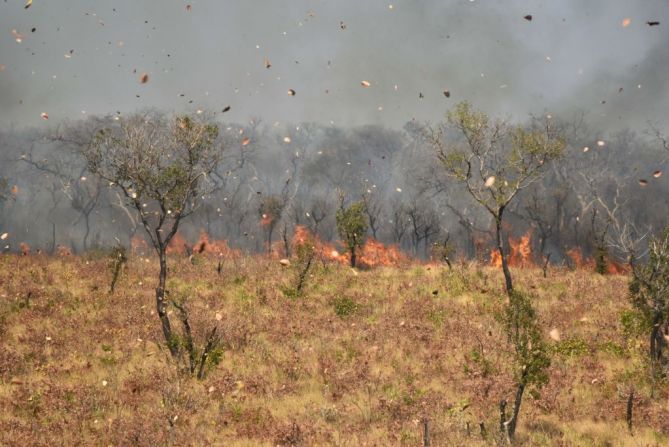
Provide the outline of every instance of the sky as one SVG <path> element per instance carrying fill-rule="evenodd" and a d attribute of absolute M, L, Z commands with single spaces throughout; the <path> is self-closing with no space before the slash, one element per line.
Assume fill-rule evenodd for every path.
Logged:
<path fill-rule="evenodd" d="M 0 0 L 0 127 L 44 126 L 93 114 L 127 113 L 151 106 L 178 113 L 212 110 L 227 121 L 243 122 L 258 118 L 267 123 L 292 123 L 310 121 L 346 126 L 377 124 L 398 128 L 411 119 L 436 122 L 456 103 L 465 99 L 489 113 L 523 121 L 529 114 L 586 112 L 589 119 L 603 126 L 644 128 L 649 122 L 666 124 L 669 112 L 669 2 L 662 0 L 199 0 L 184 1 L 170 0 L 36 0 L 26 9 L 26 0 Z M 647 21 L 660 21 L 660 25 L 648 26 Z"/>

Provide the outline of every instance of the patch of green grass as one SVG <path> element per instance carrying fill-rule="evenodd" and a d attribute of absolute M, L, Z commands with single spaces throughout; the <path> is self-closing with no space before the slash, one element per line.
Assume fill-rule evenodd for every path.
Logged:
<path fill-rule="evenodd" d="M 433 309 L 428 312 L 427 318 L 437 329 L 442 328 L 446 318 L 446 311 L 443 309 Z"/>
<path fill-rule="evenodd" d="M 352 299 L 346 296 L 334 298 L 332 304 L 335 314 L 341 318 L 344 318 L 353 315 L 357 311 L 359 307 L 357 303 Z"/>
<path fill-rule="evenodd" d="M 606 353 L 618 358 L 623 358 L 625 355 L 625 348 L 616 343 L 612 341 L 606 341 L 599 346 L 599 350 Z"/>
<path fill-rule="evenodd" d="M 558 342 L 554 345 L 552 349 L 555 354 L 560 355 L 566 357 L 579 357 L 584 355 L 588 353 L 590 349 L 586 341 L 580 338 L 576 337 L 572 337 Z"/>

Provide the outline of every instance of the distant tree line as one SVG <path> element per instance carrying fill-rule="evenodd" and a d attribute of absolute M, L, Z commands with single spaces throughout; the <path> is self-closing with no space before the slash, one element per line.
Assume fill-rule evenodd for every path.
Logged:
<path fill-rule="evenodd" d="M 485 257 L 496 245 L 497 217 L 470 195 L 465 184 L 447 172 L 439 160 L 439 148 L 461 144 L 462 132 L 452 120 L 434 124 L 411 121 L 400 130 L 371 125 L 348 128 L 308 123 L 280 127 L 266 125 L 256 118 L 245 124 L 225 123 L 205 114 L 202 118 L 218 128 L 223 151 L 220 162 L 208 178 L 212 185 L 193 214 L 179 229 L 185 238 L 195 240 L 202 229 L 215 239 L 226 239 L 230 245 L 251 252 L 266 252 L 272 245 L 287 252 L 296 225 L 303 225 L 324 241 L 338 241 L 337 210 L 355 204 L 364 212 L 366 234 L 388 244 L 397 244 L 410 255 L 426 258 L 445 239 L 460 257 Z M 514 191 L 514 200 L 503 207 L 504 219 L 503 238 L 516 237 L 530 229 L 537 263 L 549 255 L 552 262 L 572 262 L 567 252 L 577 246 L 585 257 L 610 252 L 609 242 L 626 225 L 642 230 L 664 228 L 669 209 L 669 184 L 663 174 L 669 152 L 663 132 L 653 123 L 638 132 L 628 129 L 603 131 L 589 127 L 585 115 L 566 117 L 531 117 L 524 123 L 512 124 L 529 132 L 540 123 L 559 133 L 566 144 L 560 160 L 549 160 L 531 189 Z M 64 245 L 76 252 L 120 242 L 127 247 L 142 225 L 119 190 L 90 172 L 79 150 L 90 145 L 99 129 L 115 125 L 126 116 L 113 115 L 93 117 L 44 129 L 6 129 L 0 133 L 0 232 L 9 234 L 1 246 L 14 251 L 22 241 L 49 253 Z M 515 135 L 499 135 L 495 143 L 509 148 Z M 497 119 L 489 130 L 508 128 L 512 122 Z M 506 188 L 501 179 L 486 179 L 497 182 L 493 188 Z M 338 191 L 343 192 L 347 203 L 340 204 Z M 484 200 L 503 200 L 502 195 Z"/>

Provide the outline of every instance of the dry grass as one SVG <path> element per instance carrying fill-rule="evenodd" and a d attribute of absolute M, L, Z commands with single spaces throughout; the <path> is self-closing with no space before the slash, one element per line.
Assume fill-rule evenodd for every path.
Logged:
<path fill-rule="evenodd" d="M 55 445 L 132 445 L 213 445 L 236 446 L 323 445 L 352 446 L 422 445 L 421 417 L 429 417 L 432 446 L 495 445 L 498 400 L 512 398 L 513 384 L 509 369 L 509 351 L 495 317 L 503 301 L 502 280 L 497 270 L 472 264 L 453 269 L 412 265 L 402 269 L 388 268 L 356 272 L 344 266 L 317 264 L 302 296 L 290 299 L 282 292 L 292 281 L 292 272 L 275 261 L 249 257 L 226 263 L 219 278 L 214 260 L 200 258 L 193 265 L 184 259 L 171 259 L 171 294 L 188 296 L 197 338 L 218 322 L 223 335 L 225 354 L 203 382 L 180 376 L 165 349 L 153 305 L 157 262 L 132 258 L 113 296 L 107 294 L 110 276 L 103 259 L 3 256 L 0 260 L 0 445 Z M 546 280 L 538 270 L 516 270 L 516 284 L 533 293 L 546 333 L 557 327 L 562 341 L 550 343 L 556 349 L 548 385 L 536 397 L 527 396 L 521 411 L 518 442 L 525 445 L 667 445 L 669 441 L 669 389 L 660 387 L 653 399 L 642 385 L 635 403 L 635 435 L 629 436 L 625 422 L 626 391 L 636 360 L 628 356 L 620 325 L 620 313 L 627 308 L 625 276 L 602 277 L 585 271 L 553 271 Z M 480 435 L 479 422 L 486 424 L 487 436 Z"/>

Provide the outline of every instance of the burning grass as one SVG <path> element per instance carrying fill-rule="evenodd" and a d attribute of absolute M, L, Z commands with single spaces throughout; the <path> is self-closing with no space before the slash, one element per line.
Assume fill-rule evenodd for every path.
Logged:
<path fill-rule="evenodd" d="M 513 393 L 508 350 L 496 318 L 504 297 L 499 270 L 479 264 L 456 264 L 452 270 L 438 265 L 401 264 L 356 271 L 327 257 L 329 245 L 318 246 L 320 253 L 300 298 L 288 298 L 280 291 L 293 280 L 284 266 L 272 259 L 236 254 L 225 259 L 218 275 L 218 256 L 228 248 L 208 239 L 196 264 L 180 254 L 170 257 L 172 293 L 189 294 L 193 328 L 208 328 L 215 320 L 220 324 L 224 346 L 219 362 L 202 382 L 179 376 L 165 348 L 153 305 L 157 262 L 132 256 L 113 296 L 108 294 L 109 275 L 103 258 L 68 256 L 59 257 L 6 255 L 0 256 L 0 329 L 4 342 L 0 346 L 0 445 L 52 445 L 54 438 L 67 445 L 370 445 L 421 445 L 421 417 L 429 417 L 432 445 L 491 445 L 498 421 L 497 402 Z M 583 270 L 551 270 L 545 279 L 538 268 L 514 269 L 518 284 L 533 293 L 544 331 L 558 330 L 560 341 L 550 340 L 554 355 L 548 386 L 524 403 L 518 431 L 519 445 L 661 445 L 669 441 L 669 389 L 660 388 L 652 400 L 647 389 L 639 389 L 635 404 L 635 437 L 626 434 L 624 384 L 629 363 L 619 318 L 628 307 L 625 275 L 603 276 Z M 480 435 L 479 423 L 485 424 L 486 437 Z"/>

